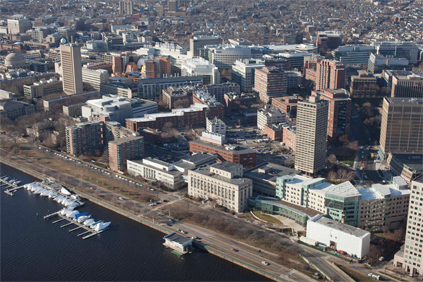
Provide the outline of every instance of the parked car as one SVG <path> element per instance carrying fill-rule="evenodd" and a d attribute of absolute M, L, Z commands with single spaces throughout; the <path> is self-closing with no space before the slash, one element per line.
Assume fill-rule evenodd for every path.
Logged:
<path fill-rule="evenodd" d="M 263 264 L 267 266 L 269 266 L 271 264 L 265 261 L 262 261 L 262 265 Z"/>

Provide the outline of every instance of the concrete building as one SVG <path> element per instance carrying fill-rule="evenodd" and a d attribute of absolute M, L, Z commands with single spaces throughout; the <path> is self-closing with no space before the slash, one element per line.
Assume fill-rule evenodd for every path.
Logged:
<path fill-rule="evenodd" d="M 226 131 L 227 127 L 226 123 L 220 119 L 216 117 L 212 119 L 206 118 L 206 131 L 209 132 L 220 134 L 224 136 L 226 135 Z"/>
<path fill-rule="evenodd" d="M 4 101 L 0 101 L 0 116 L 5 117 L 11 120 L 13 120 L 22 116 L 29 115 L 35 113 L 35 109 L 34 105 L 28 103 L 16 101 L 8 100 Z"/>
<path fill-rule="evenodd" d="M 109 83 L 109 75 L 107 70 L 97 69 L 93 70 L 86 68 L 88 67 L 83 67 L 82 70 L 82 79 L 84 87 L 85 88 L 89 90 L 95 90 L 100 91 L 101 86 L 99 85 Z M 111 94 L 113 93 L 108 93 Z"/>
<path fill-rule="evenodd" d="M 295 52 L 293 53 L 289 52 L 285 52 L 283 53 L 279 53 L 277 57 L 284 58 L 287 60 L 291 67 L 291 69 L 296 69 L 300 71 L 303 69 L 304 65 L 304 58 L 310 56 L 310 53 L 306 52 Z"/>
<path fill-rule="evenodd" d="M 185 183 L 182 176 L 184 171 L 181 171 L 176 167 L 172 164 L 158 160 L 150 158 L 146 158 L 142 160 L 127 160 L 127 166 L 128 174 L 134 176 L 140 176 L 147 179 L 159 181 L 163 184 L 170 189 L 176 190 L 182 187 Z"/>
<path fill-rule="evenodd" d="M 340 46 L 335 50 L 332 51 L 332 54 L 335 60 L 339 61 L 345 65 L 367 65 L 371 53 L 375 52 L 374 46 L 368 45 L 343 45 L 345 46 Z"/>
<path fill-rule="evenodd" d="M 117 96 L 126 98 L 130 99 L 134 98 L 130 87 L 123 83 L 115 82 L 111 82 L 113 83 L 101 84 L 100 85 L 100 92 L 102 95 L 107 94 L 117 95 Z"/>
<path fill-rule="evenodd" d="M 124 1 L 119 1 L 119 14 L 124 15 L 132 15 L 133 13 L 133 2 L 130 0 L 122 0 Z"/>
<path fill-rule="evenodd" d="M 7 24 L 8 34 L 23 34 L 28 30 L 32 28 L 32 24 L 31 21 L 25 18 L 16 18 L 12 19 L 7 19 Z"/>
<path fill-rule="evenodd" d="M 262 195 L 266 196 L 275 197 L 276 196 L 276 192 L 277 178 L 284 176 L 292 176 L 297 174 L 296 170 L 273 163 L 266 163 L 253 168 L 244 172 L 244 176 L 252 180 L 253 182 L 253 191 L 254 195 Z"/>
<path fill-rule="evenodd" d="M 352 76 L 351 75 L 350 90 L 350 96 L 353 98 L 376 98 L 379 86 L 377 84 L 377 79 L 373 74 L 369 73 L 366 71 L 360 70 L 358 75 Z"/>
<path fill-rule="evenodd" d="M 131 136 L 117 139 L 113 141 L 108 142 L 109 165 L 111 170 L 118 172 L 122 172 L 126 170 L 127 166 L 127 161 L 132 159 L 141 158 L 144 156 L 144 141 L 142 136 Z"/>
<path fill-rule="evenodd" d="M 339 47 L 342 43 L 342 34 L 334 31 L 319 31 L 316 38 L 316 47 L 320 49 L 321 50 L 325 50 L 329 49 L 333 50 Z"/>
<path fill-rule="evenodd" d="M 354 255 L 361 259 L 369 252 L 370 246 L 371 233 L 354 227 L 343 224 L 320 215 L 317 215 L 307 221 L 307 235 L 306 237 L 324 244 L 329 248 L 345 252 L 350 255 Z"/>
<path fill-rule="evenodd" d="M 167 235 L 163 237 L 165 241 L 163 245 L 172 249 L 177 253 L 181 255 L 190 252 L 192 249 L 192 245 L 193 239 L 191 238 L 185 237 L 181 235 L 174 232 L 172 233 Z M 175 2 L 176 4 L 176 1 L 172 1 Z"/>
<path fill-rule="evenodd" d="M 86 106 L 82 106 L 82 116 L 88 119 L 95 119 L 99 118 L 101 119 L 115 121 L 125 124 L 125 119 L 130 118 L 136 118 L 143 117 L 145 114 L 157 112 L 157 103 L 152 101 L 145 100 L 139 99 L 127 99 L 113 95 L 103 95 L 101 99 L 90 100 L 86 101 Z"/>
<path fill-rule="evenodd" d="M 72 44 L 64 44 L 60 45 L 60 54 L 62 70 L 63 90 L 67 95 L 77 94 L 83 92 L 82 70 L 81 57 L 81 52 L 79 46 L 71 43 Z"/>
<path fill-rule="evenodd" d="M 299 88 L 302 84 L 302 76 L 301 72 L 297 71 L 288 71 L 286 72 L 287 76 L 287 88 Z"/>
<path fill-rule="evenodd" d="M 203 85 L 214 84 L 220 84 L 220 73 L 217 67 L 206 60 L 200 57 L 200 58 L 187 59 L 181 66 L 181 76 L 203 76 Z"/>
<path fill-rule="evenodd" d="M 103 122 L 99 121 L 100 122 L 89 122 L 74 124 L 76 125 L 66 127 L 66 133 L 67 153 L 68 153 L 74 156 L 78 156 L 83 154 L 92 155 L 97 151 L 102 152 L 104 146 L 103 133 Z"/>
<path fill-rule="evenodd" d="M 418 59 L 418 55 L 419 49 L 417 43 L 413 42 L 375 42 L 371 44 L 374 46 L 377 55 L 381 55 L 388 56 L 396 58 L 404 58 L 408 60 L 410 64 L 416 64 Z"/>
<path fill-rule="evenodd" d="M 255 70 L 265 67 L 264 61 L 259 59 L 244 59 L 242 60 L 236 60 L 232 68 L 231 77 L 231 81 L 236 83 L 240 85 L 241 92 L 251 92 L 254 86 L 255 76 Z"/>
<path fill-rule="evenodd" d="M 423 72 L 403 71 L 391 71 L 392 76 L 391 93 L 391 97 L 415 98 L 423 98 Z"/>
<path fill-rule="evenodd" d="M 373 184 L 371 188 L 357 190 L 362 195 L 359 204 L 358 227 L 370 231 L 383 231 L 385 228 L 390 230 L 401 227 L 403 223 L 407 220 L 407 216 L 410 196 L 411 192 L 407 187 L 407 183 L 400 177 L 398 176 L 393 178 L 393 183 L 384 185 L 380 184 Z"/>
<path fill-rule="evenodd" d="M 218 45 L 223 43 L 222 39 L 218 37 L 206 37 L 194 36 L 194 37 L 190 39 L 190 52 L 192 53 L 192 57 L 196 57 L 199 56 L 199 49 L 203 48 L 207 45 Z"/>
<path fill-rule="evenodd" d="M 287 73 L 284 71 L 275 67 L 263 67 L 265 68 L 255 70 L 255 74 L 254 89 L 259 95 L 261 101 L 265 103 L 269 103 L 273 97 L 279 97 L 287 95 Z"/>
<path fill-rule="evenodd" d="M 261 58 L 262 54 L 253 54 L 252 49 L 249 47 L 227 44 L 221 45 L 207 46 L 200 51 L 200 56 L 206 59 L 220 69 L 231 69 L 232 65 L 234 64 L 236 60 L 244 59 L 257 58 Z"/>
<path fill-rule="evenodd" d="M 389 167 L 394 174 L 401 176 L 408 184 L 414 179 L 423 173 L 423 154 L 395 154 L 389 153 L 387 159 Z"/>
<path fill-rule="evenodd" d="M 321 89 L 323 90 L 314 92 L 314 94 L 319 95 L 320 99 L 328 101 L 328 121 L 327 130 L 328 142 L 334 144 L 342 135 L 349 136 L 350 130 L 351 116 L 352 102 L 348 95 L 346 90 L 342 89 Z"/>
<path fill-rule="evenodd" d="M 367 70 L 371 73 L 380 73 L 384 70 L 411 70 L 412 66 L 410 64 L 409 60 L 405 58 L 399 58 L 389 57 L 382 55 L 374 54 L 372 53 L 369 58 Z"/>
<path fill-rule="evenodd" d="M 66 95 L 49 99 L 45 99 L 43 102 L 43 106 L 45 111 L 50 111 L 53 106 L 62 104 L 66 104 L 85 101 L 89 99 L 96 99 L 101 97 L 100 93 L 97 91 L 87 91 L 89 92 L 78 93 L 80 94 Z"/>
<path fill-rule="evenodd" d="M 59 93 L 63 91 L 63 88 L 62 81 L 56 79 L 56 78 L 52 78 L 48 80 L 40 80 L 39 82 L 35 82 L 31 85 L 25 85 L 23 86 L 25 98 L 30 99 L 38 98 L 42 97 L 43 98 L 51 94 L 55 93 Z"/>
<path fill-rule="evenodd" d="M 325 167 L 326 151 L 327 126 L 328 122 L 328 102 L 316 96 L 311 96 L 308 101 L 298 101 L 297 117 L 296 140 L 296 144 L 295 169 L 310 174 L 314 174 L 321 170 Z"/>
<path fill-rule="evenodd" d="M 74 117 L 78 117 L 82 116 L 82 106 L 86 105 L 85 104 L 85 102 L 81 102 L 83 103 L 76 103 L 65 105 L 63 105 L 63 114 L 67 116 Z"/>
<path fill-rule="evenodd" d="M 252 196 L 253 190 L 252 180 L 243 177 L 243 165 L 228 162 L 214 164 L 205 168 L 199 168 L 188 172 L 188 194 L 191 196 L 196 198 L 207 199 L 211 198 L 215 200 L 217 204 L 237 213 L 241 213 L 247 208 L 248 198 Z"/>
<path fill-rule="evenodd" d="M 382 108 L 382 115 L 380 141 L 379 153 L 381 158 L 385 159 L 389 153 L 396 154 L 423 154 L 423 99 L 409 98 L 384 98 Z"/>
<path fill-rule="evenodd" d="M 169 87 L 178 87 L 186 85 L 195 85 L 203 83 L 203 76 L 192 76 L 188 77 L 174 77 L 158 78 L 140 79 L 138 82 L 138 97 L 145 99 L 153 99 L 159 97 L 163 90 Z"/>
<path fill-rule="evenodd" d="M 411 197 L 408 211 L 408 215 L 406 232 L 404 250 L 399 251 L 394 258 L 394 266 L 400 266 L 411 276 L 415 276 L 422 275 L 423 271 L 423 264 L 421 256 L 423 252 L 423 250 L 421 242 L 423 234 L 421 227 L 423 219 L 421 215 L 421 207 L 423 203 L 421 196 L 423 192 L 423 175 L 418 178 L 413 180 L 411 184 Z"/>
<path fill-rule="evenodd" d="M 188 107 L 192 102 L 192 90 L 183 87 L 173 88 L 175 87 L 170 87 L 166 89 L 163 89 L 162 94 L 160 98 L 161 100 L 168 109 L 181 108 L 181 104 L 182 105 L 184 105 L 182 107 Z M 179 102 L 179 106 L 177 107 L 178 103 L 175 102 L 180 101 L 182 102 Z"/>
<path fill-rule="evenodd" d="M 222 103 L 224 105 L 225 101 L 224 95 L 228 93 L 235 93 L 239 95 L 241 93 L 240 86 L 239 84 L 235 83 L 225 82 L 227 83 L 215 84 L 205 85 L 205 87 L 211 96 L 216 98 L 218 102 Z"/>
<path fill-rule="evenodd" d="M 286 121 L 286 114 L 273 107 L 266 106 L 262 109 L 257 111 L 257 127 L 262 130 L 264 130 L 265 125 L 269 126 L 273 124 L 285 123 Z"/>
<path fill-rule="evenodd" d="M 206 152 L 210 154 L 218 154 L 218 161 L 224 161 L 237 163 L 242 165 L 247 168 L 254 167 L 256 164 L 256 152 L 250 148 L 246 148 L 237 146 L 227 146 L 217 145 L 212 143 L 208 143 L 198 139 L 190 142 L 190 153 L 199 152 Z"/>

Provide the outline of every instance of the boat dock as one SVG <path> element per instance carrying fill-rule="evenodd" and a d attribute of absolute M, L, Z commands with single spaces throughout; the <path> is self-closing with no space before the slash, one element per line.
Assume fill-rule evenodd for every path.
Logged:
<path fill-rule="evenodd" d="M 10 196 L 13 196 L 14 194 L 13 192 L 24 187 L 23 185 L 21 186 L 17 186 L 12 183 L 11 183 L 4 179 L 5 177 L 6 176 L 2 176 L 1 178 L 0 176 L 0 187 L 3 189 L 5 189 L 4 192 L 5 193 Z"/>
<path fill-rule="evenodd" d="M 60 228 L 64 228 L 68 226 L 75 225 L 77 226 L 73 228 L 68 231 L 69 233 L 75 231 L 79 229 L 84 229 L 85 231 L 77 235 L 78 237 L 83 235 L 82 239 L 84 240 L 100 233 L 106 230 L 106 229 L 101 230 L 97 231 L 85 225 L 65 216 L 60 214 L 60 211 L 44 216 L 44 219 L 47 219 L 56 215 L 60 218 L 56 220 L 51 223 L 55 224 L 64 220 L 69 221 L 65 224 L 60 226 Z"/>
<path fill-rule="evenodd" d="M 84 202 L 75 198 L 71 198 L 69 195 L 65 195 L 62 193 L 61 192 L 62 185 L 60 183 L 49 181 L 51 182 L 45 183 L 48 181 L 44 181 L 42 182 L 36 182 L 36 183 L 44 188 L 55 192 L 67 198 L 71 199 L 76 202 L 81 206 L 84 205 Z"/>

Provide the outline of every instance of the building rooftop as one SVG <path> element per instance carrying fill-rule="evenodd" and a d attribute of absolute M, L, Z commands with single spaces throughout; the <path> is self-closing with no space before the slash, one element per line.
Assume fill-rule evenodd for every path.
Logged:
<path fill-rule="evenodd" d="M 385 97 L 386 101 L 390 104 L 423 104 L 423 98 L 389 98 Z"/>
<path fill-rule="evenodd" d="M 182 244 L 192 241 L 192 239 L 181 235 L 174 232 L 170 234 L 163 237 L 163 239 L 172 241 L 177 243 Z"/>
<path fill-rule="evenodd" d="M 327 218 L 322 215 L 317 215 L 310 219 L 310 221 L 326 226 L 354 236 L 359 238 L 363 238 L 370 235 L 370 232 L 354 227 L 350 225 L 344 224 L 340 222 Z"/>
<path fill-rule="evenodd" d="M 111 141 L 109 141 L 109 145 L 111 143 L 117 144 L 115 145 L 120 145 L 125 143 L 128 142 L 136 140 L 143 139 L 143 137 L 141 136 L 128 136 L 130 137 L 125 137 L 121 138 Z"/>
<path fill-rule="evenodd" d="M 194 172 L 199 173 L 203 175 L 227 182 L 236 185 L 242 185 L 246 183 L 251 181 L 250 179 L 243 177 L 238 177 L 228 178 L 221 175 L 216 174 L 211 172 L 210 170 L 210 166 L 206 167 L 201 167 L 193 170 Z M 229 162 L 224 162 L 227 163 Z"/>
<path fill-rule="evenodd" d="M 267 163 L 260 166 L 254 168 L 245 172 L 244 171 L 244 176 L 250 178 L 255 178 L 270 182 L 276 183 L 276 179 L 279 177 L 286 175 L 291 177 L 295 175 L 299 172 L 293 169 L 276 164 L 272 163 Z"/>
<path fill-rule="evenodd" d="M 241 165 L 236 163 L 230 162 L 218 162 L 211 165 L 209 166 L 215 168 L 222 170 L 229 171 L 231 171 L 232 169 L 236 169 L 243 166 Z"/>
<path fill-rule="evenodd" d="M 197 139 L 196 140 L 190 141 L 190 143 L 194 143 L 205 146 L 213 148 L 218 150 L 232 152 L 230 153 L 245 154 L 252 153 L 256 153 L 255 150 L 248 148 L 237 146 L 226 146 L 216 145 L 212 143 L 208 143 Z"/>
<path fill-rule="evenodd" d="M 328 194 L 345 198 L 350 197 L 354 197 L 359 196 L 361 195 L 357 189 L 353 186 L 351 182 L 347 181 L 340 184 L 331 186 L 327 191 L 327 195 Z"/>
<path fill-rule="evenodd" d="M 307 216 L 311 217 L 322 214 L 317 211 L 310 208 L 303 207 L 281 200 L 274 198 L 262 196 L 258 196 L 257 195 L 256 200 L 260 200 L 262 203 L 267 204 L 273 205 L 285 208 L 303 216 Z"/>

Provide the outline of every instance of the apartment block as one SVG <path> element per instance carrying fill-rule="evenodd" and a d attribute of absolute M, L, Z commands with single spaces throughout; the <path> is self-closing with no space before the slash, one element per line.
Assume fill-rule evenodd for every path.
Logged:
<path fill-rule="evenodd" d="M 255 70 L 255 74 L 254 89 L 259 95 L 261 101 L 265 103 L 269 103 L 273 97 L 279 97 L 287 95 L 287 73 L 279 68 L 273 67 L 263 67 L 265 68 Z"/>
<path fill-rule="evenodd" d="M 241 213 L 247 208 L 248 198 L 252 196 L 253 190 L 252 180 L 243 177 L 243 169 L 242 165 L 229 162 L 224 162 L 222 163 L 217 163 L 204 168 L 199 168 L 188 172 L 188 194 L 193 197 L 204 199 L 213 198 L 216 202 L 216 203 L 228 209 L 237 213 Z"/>
<path fill-rule="evenodd" d="M 127 161 L 132 159 L 141 158 L 144 156 L 144 141 L 142 136 L 129 136 L 131 137 L 126 137 L 115 140 L 108 143 L 109 163 L 110 169 L 117 172 L 122 172 L 126 170 L 127 166 Z"/>
<path fill-rule="evenodd" d="M 379 153 L 382 158 L 386 158 L 388 153 L 397 154 L 423 154 L 423 99 L 409 98 L 384 98 L 382 108 L 382 116 Z"/>
<path fill-rule="evenodd" d="M 311 96 L 308 101 L 298 101 L 296 136 L 296 142 L 295 169 L 310 174 L 314 174 L 325 168 L 326 150 L 327 127 L 328 121 L 328 101 L 322 100 L 317 96 Z"/>
<path fill-rule="evenodd" d="M 122 0 L 124 1 L 119 1 L 119 14 L 124 15 L 132 15 L 133 13 L 133 1 L 127 0 Z"/>
<path fill-rule="evenodd" d="M 73 156 L 86 155 L 92 155 L 98 152 L 102 152 L 104 146 L 103 133 L 103 122 L 85 122 L 66 127 L 66 132 L 67 152 Z"/>
<path fill-rule="evenodd" d="M 311 81 L 314 85 L 315 90 L 328 89 L 332 89 L 345 88 L 346 80 L 346 73 L 345 66 L 341 63 L 336 61 L 330 60 L 325 59 L 319 56 L 312 56 L 310 57 L 306 57 L 304 63 L 304 77 L 306 81 Z"/>
<path fill-rule="evenodd" d="M 351 116 L 352 102 L 348 95 L 347 91 L 343 89 L 322 89 L 324 90 L 313 92 L 319 95 L 320 99 L 328 101 L 328 123 L 327 128 L 328 142 L 334 144 L 342 135 L 349 136 L 350 130 Z"/>

